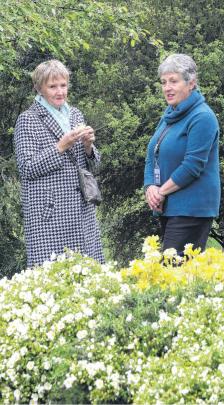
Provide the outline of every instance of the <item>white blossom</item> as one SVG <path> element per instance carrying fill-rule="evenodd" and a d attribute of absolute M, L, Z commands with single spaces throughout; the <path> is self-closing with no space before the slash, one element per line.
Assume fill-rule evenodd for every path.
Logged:
<path fill-rule="evenodd" d="M 29 291 L 21 291 L 19 294 L 19 298 L 24 301 L 27 302 L 31 303 L 33 299 L 32 293 Z"/>
<path fill-rule="evenodd" d="M 169 321 L 170 319 L 170 318 L 166 312 L 164 311 L 159 311 L 159 320 L 162 321 Z"/>
<path fill-rule="evenodd" d="M 182 395 L 184 395 L 188 394 L 189 390 L 188 388 L 185 388 L 180 391 Z"/>
<path fill-rule="evenodd" d="M 20 390 L 18 389 L 17 388 L 14 392 L 14 397 L 17 402 L 20 400 L 21 394 Z"/>
<path fill-rule="evenodd" d="M 51 329 L 49 332 L 48 331 L 46 335 L 49 340 L 54 340 L 55 336 L 55 334 Z"/>
<path fill-rule="evenodd" d="M 169 248 L 165 250 L 164 250 L 163 254 L 165 258 L 171 259 L 175 256 L 177 255 L 177 250 L 174 248 Z"/>
<path fill-rule="evenodd" d="M 91 308 L 85 307 L 83 309 L 84 316 L 85 315 L 89 317 L 91 317 L 93 314 L 93 310 Z"/>
<path fill-rule="evenodd" d="M 172 365 L 171 371 L 174 376 L 177 375 L 178 371 L 177 367 L 174 365 L 173 367 Z"/>
<path fill-rule="evenodd" d="M 108 343 L 111 347 L 112 346 L 116 343 L 116 336 L 112 336 L 112 337 L 108 339 Z"/>
<path fill-rule="evenodd" d="M 130 313 L 129 313 L 126 318 L 126 322 L 131 322 L 133 318 L 133 315 Z"/>
<path fill-rule="evenodd" d="M 223 291 L 224 286 L 223 283 L 218 283 L 220 284 L 215 285 L 214 290 L 215 288 L 215 292 L 219 292 Z"/>
<path fill-rule="evenodd" d="M 50 257 L 50 261 L 52 261 L 56 260 L 57 256 L 55 252 L 52 252 L 51 256 Z"/>
<path fill-rule="evenodd" d="M 64 385 L 66 389 L 67 389 L 71 388 L 74 382 L 75 380 L 76 382 L 76 377 L 73 375 L 69 375 L 65 380 L 63 385 Z"/>
<path fill-rule="evenodd" d="M 152 329 L 157 330 L 159 328 L 159 324 L 157 322 L 153 322 L 151 325 Z"/>
<path fill-rule="evenodd" d="M 44 271 L 48 271 L 52 266 L 52 262 L 50 261 L 45 261 L 42 265 Z"/>
<path fill-rule="evenodd" d="M 224 377 L 224 364 L 222 363 L 223 364 L 219 364 L 218 369 L 222 374 Z"/>
<path fill-rule="evenodd" d="M 43 387 L 46 391 L 50 391 L 52 387 L 52 385 L 50 383 L 46 382 Z"/>
<path fill-rule="evenodd" d="M 45 362 L 44 360 L 43 366 L 45 370 L 49 370 L 51 368 L 51 364 L 47 359 Z"/>
<path fill-rule="evenodd" d="M 33 361 L 29 361 L 27 364 L 26 368 L 28 368 L 26 369 L 30 371 L 34 369 L 35 363 Z"/>
<path fill-rule="evenodd" d="M 115 390 L 118 390 L 119 389 L 120 381 L 120 377 L 119 373 L 113 373 L 110 377 L 111 381 L 111 385 L 113 386 Z"/>
<path fill-rule="evenodd" d="M 19 361 L 21 357 L 21 353 L 17 351 L 16 352 L 15 351 L 9 359 L 8 358 L 7 367 L 9 368 L 13 368 L 15 364 L 15 363 Z"/>
<path fill-rule="evenodd" d="M 88 334 L 89 333 L 85 330 L 81 330 L 77 332 L 77 335 L 76 335 L 79 340 L 81 340 L 85 338 Z"/>
<path fill-rule="evenodd" d="M 22 347 L 20 350 L 20 354 L 23 356 L 25 356 L 26 353 L 27 355 L 28 349 L 26 347 Z"/>
<path fill-rule="evenodd" d="M 7 333 L 9 337 L 10 336 L 14 334 L 19 335 L 22 337 L 26 337 L 28 332 L 28 325 L 23 322 L 19 319 L 15 319 L 17 320 L 12 321 L 9 325 L 7 329 Z"/>
<path fill-rule="evenodd" d="M 36 394 L 32 394 L 31 398 L 32 398 L 29 405 L 37 405 L 38 403 L 39 396 Z"/>
<path fill-rule="evenodd" d="M 114 304 L 117 304 L 121 302 L 122 300 L 123 302 L 123 298 L 124 299 L 122 295 L 116 295 L 118 296 L 113 296 L 108 299 Z"/>
<path fill-rule="evenodd" d="M 64 336 L 60 336 L 59 341 L 60 345 L 64 345 L 66 342 L 66 340 Z"/>
<path fill-rule="evenodd" d="M 83 317 L 83 313 L 81 312 L 79 312 L 74 315 L 75 320 L 81 320 Z"/>
<path fill-rule="evenodd" d="M 88 327 L 91 329 L 95 329 L 97 324 L 95 320 L 92 319 L 88 321 Z"/>
<path fill-rule="evenodd" d="M 103 380 L 101 379 L 97 379 L 95 382 L 96 388 L 100 390 L 101 389 L 103 388 L 104 384 Z"/>

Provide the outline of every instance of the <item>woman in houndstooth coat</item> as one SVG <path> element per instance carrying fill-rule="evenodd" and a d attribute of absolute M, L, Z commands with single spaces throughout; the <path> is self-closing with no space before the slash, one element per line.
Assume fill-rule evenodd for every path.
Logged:
<path fill-rule="evenodd" d="M 82 196 L 79 183 L 77 168 L 65 151 L 70 151 L 76 159 L 79 166 L 86 168 L 99 164 L 100 158 L 99 154 L 93 143 L 95 139 L 94 131 L 91 127 L 82 125 L 84 122 L 82 113 L 76 107 L 69 107 L 66 101 L 68 88 L 69 73 L 66 67 L 60 62 L 56 60 L 50 60 L 37 66 L 32 76 L 35 88 L 38 94 L 30 108 L 18 117 L 15 130 L 15 145 L 17 162 L 21 180 L 21 192 L 28 263 L 28 267 L 41 264 L 52 257 L 53 253 L 59 254 L 63 252 L 65 247 L 93 258 L 100 262 L 104 262 L 99 230 L 96 217 L 94 204 L 85 202 Z"/>

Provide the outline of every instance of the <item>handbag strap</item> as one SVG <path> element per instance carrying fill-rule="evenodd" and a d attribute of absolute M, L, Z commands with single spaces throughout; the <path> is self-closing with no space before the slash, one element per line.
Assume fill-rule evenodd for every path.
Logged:
<path fill-rule="evenodd" d="M 66 154 L 67 154 L 69 158 L 76 167 L 79 168 L 79 166 L 77 162 L 77 159 L 76 158 L 70 150 L 66 150 Z"/>

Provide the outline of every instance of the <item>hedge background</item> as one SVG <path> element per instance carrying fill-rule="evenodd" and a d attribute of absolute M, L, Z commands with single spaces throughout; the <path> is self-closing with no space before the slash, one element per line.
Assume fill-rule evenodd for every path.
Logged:
<path fill-rule="evenodd" d="M 102 153 L 102 167 L 100 178 L 104 201 L 98 212 L 103 234 L 103 238 L 107 259 L 114 258 L 121 264 L 138 255 L 144 236 L 158 232 L 158 224 L 152 217 L 145 203 L 142 191 L 144 161 L 148 141 L 165 106 L 157 76 L 157 68 L 162 58 L 171 52 L 182 52 L 192 55 L 198 66 L 200 87 L 208 102 L 217 114 L 221 127 L 220 150 L 222 177 L 224 169 L 224 145 L 223 141 L 224 111 L 224 8 L 222 0 L 195 0 L 193 3 L 185 0 L 128 0 L 99 1 L 55 0 L 39 0 L 27 1 L 7 0 L 0 9 L 0 85 L 1 97 L 0 120 L 0 275 L 11 275 L 25 267 L 25 255 L 21 211 L 19 199 L 19 185 L 13 150 L 13 130 L 18 114 L 30 104 L 34 96 L 30 77 L 30 73 L 38 63 L 51 58 L 57 58 L 64 62 L 71 70 L 70 103 L 74 103 L 84 112 L 87 122 L 96 129 L 97 145 Z M 223 245 L 223 224 L 224 208 L 222 199 L 221 213 L 213 230 L 213 236 Z"/>

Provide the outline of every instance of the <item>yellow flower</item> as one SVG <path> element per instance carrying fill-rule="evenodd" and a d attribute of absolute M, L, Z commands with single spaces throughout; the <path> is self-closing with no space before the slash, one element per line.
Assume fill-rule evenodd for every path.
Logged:
<path fill-rule="evenodd" d="M 145 253 L 149 250 L 158 250 L 160 247 L 159 236 L 157 235 L 147 236 L 146 238 L 143 245 L 142 252 Z"/>
<path fill-rule="evenodd" d="M 198 255 L 201 251 L 201 248 L 198 248 L 193 250 L 193 244 L 191 243 L 189 243 L 185 245 L 184 254 L 185 255 L 189 257 L 194 257 Z"/>
<path fill-rule="evenodd" d="M 134 260 L 131 264 L 131 269 L 130 267 L 131 272 L 129 273 L 133 276 L 137 276 L 136 277 L 142 274 L 145 270 L 146 263 L 142 260 Z"/>
<path fill-rule="evenodd" d="M 145 254 L 145 258 L 143 260 L 137 259 L 130 262 L 129 268 L 121 271 L 122 277 L 133 277 L 136 283 L 136 285 L 141 291 L 153 285 L 158 285 L 162 288 L 171 288 L 172 290 L 176 288 L 180 285 L 186 285 L 198 279 L 205 280 L 212 280 L 220 283 L 224 282 L 224 253 L 220 250 L 211 247 L 201 254 L 199 249 L 193 249 L 193 244 L 186 244 L 184 252 L 184 259 L 177 256 L 175 249 L 167 249 L 163 254 L 163 262 L 161 261 L 162 255 L 160 251 L 159 237 L 154 235 L 145 239 L 142 250 Z"/>
<path fill-rule="evenodd" d="M 139 279 L 137 283 L 137 287 L 141 290 L 144 290 L 149 287 L 149 284 L 147 280 L 145 279 Z"/>
<path fill-rule="evenodd" d="M 121 275 L 123 279 L 129 278 L 128 277 L 130 274 L 129 269 L 124 268 L 120 270 Z"/>

